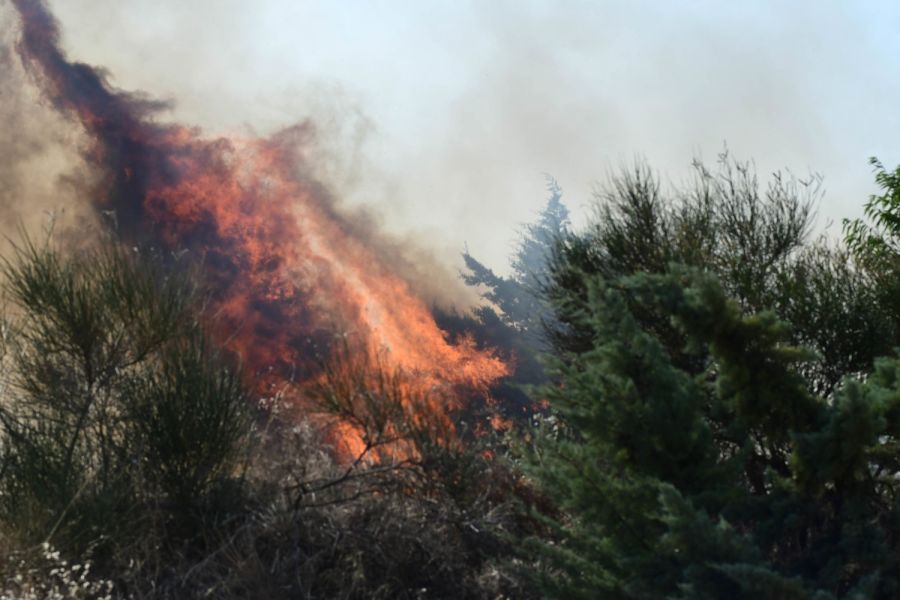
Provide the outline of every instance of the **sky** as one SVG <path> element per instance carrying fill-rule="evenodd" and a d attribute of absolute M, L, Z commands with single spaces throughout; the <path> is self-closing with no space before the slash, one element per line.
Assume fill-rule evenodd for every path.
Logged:
<path fill-rule="evenodd" d="M 589 211 L 593 192 L 615 171 L 643 157 L 673 187 L 688 180 L 693 158 L 712 163 L 725 146 L 735 158 L 754 161 L 762 179 L 778 168 L 799 175 L 822 174 L 825 193 L 818 211 L 818 229 L 838 234 L 842 217 L 859 215 L 865 198 L 875 191 L 868 157 L 877 156 L 890 166 L 900 163 L 900 36 L 900 4 L 891 2 L 781 1 L 729 2 L 725 1 L 431 0 L 48 0 L 63 30 L 63 44 L 73 59 L 105 67 L 116 86 L 171 100 L 174 108 L 162 118 L 200 126 L 211 135 L 238 132 L 264 135 L 305 119 L 313 119 L 319 133 L 315 152 L 321 175 L 350 205 L 365 205 L 379 215 L 388 231 L 417 237 L 453 263 L 464 249 L 503 272 L 520 225 L 534 218 L 546 199 L 545 175 L 556 177 L 578 224 Z"/>

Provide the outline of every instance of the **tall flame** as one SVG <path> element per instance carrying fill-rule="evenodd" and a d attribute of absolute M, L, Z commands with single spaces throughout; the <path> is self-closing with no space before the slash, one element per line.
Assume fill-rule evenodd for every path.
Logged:
<path fill-rule="evenodd" d="M 132 241 L 149 241 L 172 250 L 186 249 L 201 255 L 221 338 L 252 370 L 269 372 L 283 378 L 291 365 L 302 364 L 317 344 L 336 329 L 352 335 L 362 350 L 386 367 L 411 374 L 423 390 L 436 386 L 483 390 L 508 371 L 503 361 L 467 340 L 451 345 L 423 301 L 360 239 L 334 209 L 322 187 L 296 174 L 310 130 L 302 125 L 288 128 L 268 138 L 205 138 L 198 129 L 157 123 L 151 117 L 164 105 L 111 89 L 100 72 L 87 65 L 69 62 L 59 48 L 59 27 L 41 0 L 11 0 L 23 19 L 19 52 L 57 109 L 76 116 L 92 141 L 87 157 L 107 174 L 95 204 L 99 210 L 115 211 L 121 235 Z"/>

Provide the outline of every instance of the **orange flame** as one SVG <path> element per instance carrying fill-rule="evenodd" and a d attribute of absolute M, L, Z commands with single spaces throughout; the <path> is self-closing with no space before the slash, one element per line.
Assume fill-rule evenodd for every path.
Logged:
<path fill-rule="evenodd" d="M 109 174 L 97 206 L 115 211 L 124 237 L 134 240 L 150 240 L 172 250 L 188 249 L 202 257 L 220 339 L 254 371 L 284 381 L 292 365 L 309 363 L 309 356 L 329 331 L 350 334 L 369 357 L 390 370 L 403 371 L 420 396 L 432 388 L 473 390 L 485 394 L 490 384 L 508 373 L 506 364 L 490 352 L 478 348 L 471 339 L 451 344 L 424 302 L 342 220 L 319 185 L 296 176 L 308 130 L 304 125 L 288 128 L 267 139 L 203 138 L 197 129 L 158 124 L 150 118 L 159 105 L 110 89 L 101 74 L 86 65 L 69 62 L 58 48 L 58 27 L 41 0 L 12 0 L 24 20 L 20 51 L 59 110 L 76 115 L 94 144 L 85 154 Z M 347 426 L 340 429 L 348 448 L 359 448 Z M 431 408 L 447 414 L 455 400 Z"/>

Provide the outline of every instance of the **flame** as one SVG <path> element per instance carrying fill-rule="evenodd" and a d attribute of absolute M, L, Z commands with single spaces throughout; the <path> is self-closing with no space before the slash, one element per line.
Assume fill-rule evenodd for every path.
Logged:
<path fill-rule="evenodd" d="M 11 0 L 24 21 L 18 51 L 58 110 L 76 116 L 92 141 L 85 155 L 108 175 L 97 194 L 96 208 L 114 211 L 124 240 L 151 242 L 173 251 L 186 249 L 203 260 L 205 283 L 210 292 L 217 336 L 252 372 L 269 374 L 260 379 L 266 386 L 288 381 L 291 370 L 300 367 L 300 379 L 314 378 L 309 361 L 337 332 L 354 338 L 353 347 L 390 370 L 406 372 L 410 395 L 428 395 L 428 390 L 464 388 L 486 394 L 489 385 L 509 372 L 506 364 L 490 352 L 478 348 L 470 338 L 450 344 L 426 305 L 377 253 L 360 239 L 334 209 L 323 186 L 297 175 L 311 131 L 307 124 L 287 128 L 268 138 L 204 137 L 198 129 L 155 122 L 151 117 L 164 105 L 111 89 L 101 74 L 87 65 L 69 62 L 60 50 L 58 26 L 41 0 Z M 440 393 L 440 406 L 429 407 L 446 415 L 459 400 L 452 394 Z M 336 427 L 347 448 L 360 448 L 351 426 Z"/>

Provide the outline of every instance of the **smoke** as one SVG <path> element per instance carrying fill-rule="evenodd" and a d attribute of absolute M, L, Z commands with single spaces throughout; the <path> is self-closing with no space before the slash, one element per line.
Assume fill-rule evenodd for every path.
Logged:
<path fill-rule="evenodd" d="M 301 115 L 310 115 L 322 130 L 320 142 L 337 160 L 321 168 L 344 203 L 377 206 L 390 232 L 421 232 L 443 263 L 458 254 L 465 241 L 474 255 L 499 268 L 510 252 L 515 224 L 531 219 L 544 201 L 543 172 L 558 177 L 577 220 L 595 182 L 609 169 L 643 154 L 659 172 L 676 180 L 689 176 L 691 159 L 700 154 L 712 159 L 726 141 L 736 157 L 756 159 L 761 175 L 780 168 L 824 173 L 827 195 L 820 214 L 826 221 L 856 214 L 872 187 L 867 156 L 880 155 L 887 163 L 900 162 L 894 141 L 900 134 L 900 122 L 892 115 L 900 97 L 896 36 L 889 25 L 897 21 L 898 9 L 888 3 L 755 2 L 726 3 L 703 0 L 676 3 L 567 0 L 466 1 L 443 3 L 260 0 L 251 7 L 237 0 L 155 0 L 55 0 L 52 5 L 68 28 L 62 44 L 85 61 L 107 65 L 121 88 L 152 90 L 156 96 L 178 98 L 172 117 L 218 132 L 246 127 L 265 136 Z"/>
<path fill-rule="evenodd" d="M 60 97 L 46 96 L 40 85 L 40 75 L 23 62 L 14 49 L 21 30 L 16 13 L 11 7 L 1 3 L 0 78 L 6 91 L 0 97 L 0 114 L 5 128 L 0 165 L 0 235 L 15 239 L 22 227 L 32 235 L 53 220 L 57 239 L 80 240 L 92 238 L 88 230 L 96 220 L 96 211 L 90 208 L 113 182 L 102 180 L 117 169 L 90 159 L 90 141 L 83 128 L 60 113 Z M 319 195 L 347 228 L 410 285 L 413 292 L 428 303 L 444 308 L 466 308 L 477 300 L 475 293 L 461 284 L 454 268 L 448 265 L 446 252 L 438 251 L 415 233 L 401 230 L 388 233 L 384 211 L 377 211 L 353 192 L 366 187 L 366 178 L 375 172 L 363 150 L 375 127 L 356 100 L 332 82 L 312 81 L 291 91 L 291 101 L 278 107 L 279 122 L 272 118 L 259 135 L 259 120 L 242 124 L 225 133 L 245 137 L 272 134 L 298 115 L 307 115 L 302 123 L 304 155 L 294 166 L 294 177 L 319 188 Z M 150 121 L 171 116 L 199 115 L 201 124 L 221 128 L 238 123 L 242 113 L 259 116 L 258 102 L 247 106 L 178 110 L 180 100 L 155 100 L 141 93 L 116 92 L 116 100 L 104 109 L 120 112 L 110 120 L 124 124 L 130 119 Z M 99 19 L 82 23 L 101 28 L 128 21 L 128 15 L 154 20 L 147 6 L 126 12 L 118 5 L 110 10 L 97 4 Z M 111 89 L 112 76 L 106 69 L 76 65 L 86 79 L 78 84 Z M 39 25 L 54 49 L 66 45 L 48 12 L 48 20 Z M 197 43 L 197 36 L 191 36 L 195 62 L 206 46 Z M 234 82 L 230 78 L 216 83 L 226 92 Z M 156 22 L 170 22 L 172 15 L 156 15 Z M 46 58 L 52 62 L 64 60 L 63 54 Z M 145 72 L 129 64 L 125 72 Z M 107 139 L 122 137 L 119 133 L 107 132 Z M 127 220 L 141 215 L 116 215 Z M 235 14 L 228 11 L 210 11 L 214 14 Z"/>
<path fill-rule="evenodd" d="M 814 3 L 620 2 L 574 1 L 564 2 L 485 2 L 478 10 L 477 49 L 468 67 L 473 75 L 448 104 L 440 122 L 420 146 L 405 150 L 406 159 L 413 151 L 429 158 L 406 184 L 412 197 L 438 179 L 449 197 L 464 198 L 467 192 L 480 204 L 478 221 L 461 212 L 455 226 L 469 232 L 474 255 L 500 257 L 510 248 L 485 225 L 502 222 L 511 214 L 525 221 L 544 198 L 539 174 L 546 171 L 559 179 L 579 223 L 596 181 L 640 155 L 673 184 L 689 177 L 693 157 L 713 160 L 726 142 L 735 157 L 755 160 L 761 177 L 785 167 L 804 177 L 811 171 L 824 174 L 826 191 L 820 225 L 858 213 L 873 184 L 866 158 L 873 153 L 900 161 L 894 142 L 900 131 L 894 108 L 900 100 L 896 65 L 881 24 L 896 21 L 896 10 L 865 3 L 846 5 Z"/>
<path fill-rule="evenodd" d="M 0 206 L 0 252 L 9 252 L 9 242 L 17 240 L 23 230 L 37 236 L 52 225 L 58 239 L 75 242 L 83 232 L 92 230 L 95 223 L 95 214 L 89 203 L 89 191 L 98 174 L 81 158 L 80 149 L 84 148 L 87 141 L 81 128 L 65 120 L 41 95 L 30 73 L 26 71 L 14 49 L 19 33 L 18 23 L 9 7 L 0 5 L 0 119 L 3 135 L 0 139 Z"/>
<path fill-rule="evenodd" d="M 209 294 L 217 337 L 259 375 L 260 389 L 290 383 L 295 373 L 303 380 L 314 377 L 320 360 L 328 356 L 334 334 L 352 337 L 354 351 L 387 368 L 414 375 L 407 385 L 429 397 L 434 389 L 445 390 L 433 398 L 433 413 L 441 416 L 460 404 L 459 388 L 483 392 L 508 370 L 505 363 L 464 336 L 451 345 L 424 302 L 398 273 L 415 274 L 418 267 L 361 211 L 346 212 L 316 175 L 317 127 L 309 121 L 286 127 L 264 137 L 245 135 L 207 137 L 199 129 L 157 120 L 170 104 L 113 88 L 106 72 L 69 60 L 60 48 L 59 27 L 41 0 L 12 0 L 22 22 L 17 51 L 42 92 L 59 114 L 81 125 L 86 142 L 81 156 L 98 175 L 88 197 L 95 210 L 114 215 L 118 234 L 127 244 L 148 245 L 180 254 L 184 251 L 203 263 L 204 285 Z"/>
<path fill-rule="evenodd" d="M 825 221 L 856 214 L 872 186 L 866 158 L 875 153 L 889 163 L 899 161 L 894 142 L 900 132 L 893 108 L 900 101 L 893 31 L 897 10 L 884 4 L 824 5 L 813 1 L 730 5 L 702 0 L 672 5 L 655 2 L 520 1 L 432 3 L 378 2 L 325 3 L 260 0 L 251 8 L 239 0 L 193 1 L 49 0 L 65 25 L 61 45 L 86 62 L 106 65 L 120 88 L 152 90 L 155 97 L 178 99 L 164 116 L 215 132 L 268 135 L 305 114 L 316 124 L 315 177 L 329 186 L 342 207 L 376 206 L 385 232 L 426 240 L 438 265 L 453 264 L 465 241 L 475 256 L 501 269 L 512 248 L 515 224 L 531 219 L 544 201 L 543 172 L 554 174 L 563 186 L 577 224 L 595 182 L 609 170 L 642 154 L 666 177 L 688 178 L 694 156 L 713 157 L 726 141 L 737 158 L 755 158 L 762 174 L 784 167 L 824 173 L 827 192 L 821 214 Z M 466 299 L 448 273 L 427 295 L 432 299 L 450 296 L 459 304 Z"/>

